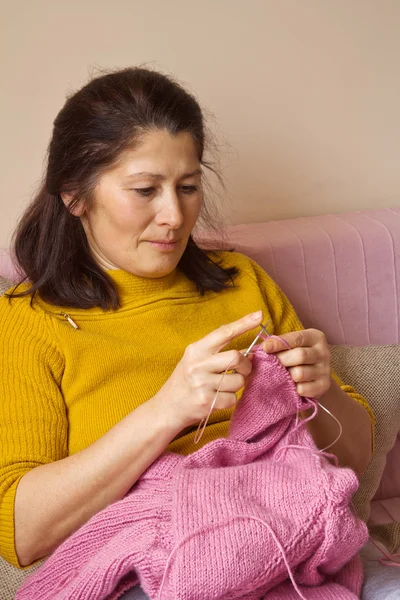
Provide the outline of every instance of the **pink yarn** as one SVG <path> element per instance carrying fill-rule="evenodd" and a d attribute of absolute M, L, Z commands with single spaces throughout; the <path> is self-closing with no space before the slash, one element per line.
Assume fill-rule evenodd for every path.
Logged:
<path fill-rule="evenodd" d="M 228 438 L 215 440 L 187 457 L 166 452 L 147 470 L 125 498 L 103 510 L 61 545 L 39 570 L 28 579 L 16 595 L 16 600 L 86 600 L 117 599 L 122 592 L 139 582 L 152 600 L 290 600 L 353 600 L 359 597 L 362 583 L 362 567 L 357 554 L 368 538 L 366 525 L 356 518 L 350 505 L 351 497 L 359 484 L 352 470 L 335 467 L 327 457 L 319 453 L 306 427 L 296 425 L 296 412 L 312 406 L 311 402 L 298 396 L 293 381 L 278 359 L 256 348 L 254 352 L 252 376 L 232 419 Z"/>

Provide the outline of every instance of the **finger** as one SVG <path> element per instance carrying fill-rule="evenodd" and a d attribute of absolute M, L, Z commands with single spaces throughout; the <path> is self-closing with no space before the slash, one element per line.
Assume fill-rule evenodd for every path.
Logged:
<path fill-rule="evenodd" d="M 235 393 L 229 392 L 219 392 L 217 398 L 214 408 L 213 412 L 216 410 L 228 409 L 234 407 L 237 402 L 237 398 Z"/>
<path fill-rule="evenodd" d="M 250 353 L 246 354 L 246 358 L 251 362 L 253 361 L 254 357 L 254 352 L 248 352 Z M 247 349 L 243 349 L 239 351 L 243 356 L 246 351 L 247 353 Z"/>
<path fill-rule="evenodd" d="M 200 350 L 209 353 L 218 353 L 230 342 L 241 335 L 259 326 L 262 321 L 263 315 L 261 310 L 259 313 L 252 313 L 238 320 L 228 324 L 225 324 L 220 327 L 196 342 L 196 347 Z"/>
<path fill-rule="evenodd" d="M 310 382 L 314 381 L 320 376 L 325 374 L 324 370 L 320 366 L 317 365 L 313 366 L 300 366 L 290 367 L 288 370 L 291 377 L 295 383 Z"/>
<path fill-rule="evenodd" d="M 207 381 L 214 390 L 219 390 L 223 392 L 230 392 L 235 393 L 244 387 L 245 383 L 245 377 L 238 373 L 233 374 L 217 375 L 210 375 Z"/>
<path fill-rule="evenodd" d="M 318 343 L 322 339 L 323 335 L 320 331 L 313 329 L 306 329 L 308 330 L 303 330 L 286 333 L 279 336 L 279 338 L 272 336 L 263 342 L 262 346 L 265 352 L 270 353 L 274 353 L 286 350 L 288 345 L 291 348 L 306 347 L 310 347 Z M 282 342 L 281 339 L 287 343 Z"/>
<path fill-rule="evenodd" d="M 322 396 L 324 392 L 326 387 L 323 380 L 318 380 L 314 381 L 301 383 L 296 384 L 296 390 L 299 395 L 310 398 L 318 398 Z"/>
<path fill-rule="evenodd" d="M 319 361 L 320 356 L 316 348 L 314 347 L 309 348 L 305 347 L 297 348 L 292 350 L 288 350 L 281 352 L 276 353 L 275 356 L 279 359 L 283 366 L 288 367 L 293 367 L 299 365 L 314 365 Z"/>
<path fill-rule="evenodd" d="M 252 371 L 252 364 L 248 357 L 244 357 L 238 350 L 231 350 L 230 351 L 226 351 L 213 355 L 202 361 L 199 367 L 202 371 L 206 371 L 214 373 L 221 373 L 228 369 L 230 371 L 235 370 L 246 377 Z"/>

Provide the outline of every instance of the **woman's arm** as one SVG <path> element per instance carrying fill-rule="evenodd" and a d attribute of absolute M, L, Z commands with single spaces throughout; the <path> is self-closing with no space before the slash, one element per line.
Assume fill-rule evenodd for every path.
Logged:
<path fill-rule="evenodd" d="M 174 437 L 187 426 L 200 422 L 207 414 L 221 380 L 221 374 L 229 366 L 237 372 L 225 375 L 215 408 L 229 408 L 235 405 L 237 392 L 242 388 L 252 366 L 250 360 L 236 350 L 220 352 L 227 344 L 244 333 L 253 329 L 262 321 L 261 311 L 254 315 L 248 315 L 237 321 L 223 326 L 188 346 L 172 374 L 156 395 L 131 413 L 90 446 L 74 455 L 30 469 L 19 481 L 15 501 L 15 537 L 16 553 L 21 566 L 25 566 L 53 551 L 57 546 L 95 514 L 113 502 L 121 499 L 141 475 L 164 450 Z"/>
<path fill-rule="evenodd" d="M 351 467 L 357 474 L 362 474 L 371 459 L 372 443 L 372 428 L 370 415 L 364 406 L 355 400 L 340 387 L 332 376 L 331 369 L 330 350 L 325 336 L 320 330 L 309 329 L 283 334 L 278 338 L 270 338 L 263 343 L 264 350 L 269 353 L 274 353 L 288 370 L 295 384 L 299 395 L 317 399 L 337 418 L 342 427 L 342 433 L 338 441 L 328 449 L 337 456 L 340 465 Z M 339 432 L 339 427 L 336 421 L 320 407 L 316 417 L 307 424 L 317 446 L 321 449 L 331 445 L 337 437 Z"/>
<path fill-rule="evenodd" d="M 70 535 L 95 514 L 113 502 L 122 498 L 138 478 L 159 455 L 179 432 L 179 427 L 166 423 L 165 412 L 156 397 L 139 407 L 116 425 L 97 441 L 85 449 L 64 459 L 34 468 L 21 478 L 17 488 L 15 503 L 15 543 L 20 565 L 25 566 L 47 555 Z"/>
<path fill-rule="evenodd" d="M 330 389 L 321 397 L 320 401 L 329 411 L 333 413 L 341 424 L 343 430 L 340 438 L 328 451 L 333 453 L 337 456 L 340 465 L 352 468 L 359 475 L 363 474 L 372 457 L 372 431 L 370 415 L 364 406 L 357 402 L 345 392 L 341 388 L 332 377 Z M 317 446 L 322 449 L 330 445 L 337 437 L 339 433 L 339 426 L 332 417 L 320 408 L 316 417 L 307 424 Z"/>

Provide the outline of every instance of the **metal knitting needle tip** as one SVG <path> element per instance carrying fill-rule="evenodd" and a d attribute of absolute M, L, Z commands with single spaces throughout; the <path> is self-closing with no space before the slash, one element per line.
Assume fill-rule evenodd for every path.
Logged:
<path fill-rule="evenodd" d="M 255 345 L 262 334 L 264 332 L 260 331 L 249 347 L 244 353 L 243 356 L 247 356 L 251 351 L 254 346 Z"/>
<path fill-rule="evenodd" d="M 271 337 L 269 333 L 266 328 L 269 324 L 271 320 L 267 320 L 269 321 L 265 324 L 265 327 L 262 323 L 260 326 L 265 334 L 268 336 L 266 337 Z"/>
<path fill-rule="evenodd" d="M 249 347 L 244 353 L 243 355 L 246 356 L 250 353 L 252 349 L 257 342 L 261 335 L 264 333 L 269 337 L 270 337 L 270 335 L 267 330 L 266 328 L 269 324 L 270 323 L 270 319 L 269 319 L 265 326 L 262 324 L 260 324 L 261 329 L 262 329 L 253 341 Z"/>

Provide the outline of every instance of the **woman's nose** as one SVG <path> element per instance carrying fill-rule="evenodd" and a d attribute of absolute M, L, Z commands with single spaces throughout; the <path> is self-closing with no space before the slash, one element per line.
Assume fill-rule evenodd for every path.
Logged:
<path fill-rule="evenodd" d="M 157 224 L 162 225 L 168 225 L 170 228 L 175 229 L 179 228 L 183 223 L 184 218 L 182 210 L 180 204 L 179 199 L 176 193 L 172 193 L 165 196 L 161 201 L 160 209 L 158 213 L 156 218 Z"/>

